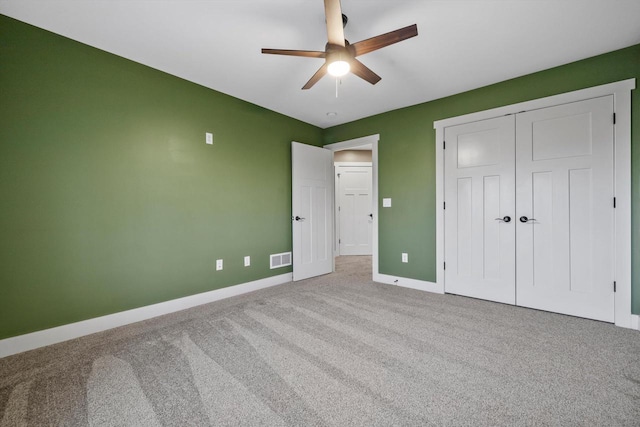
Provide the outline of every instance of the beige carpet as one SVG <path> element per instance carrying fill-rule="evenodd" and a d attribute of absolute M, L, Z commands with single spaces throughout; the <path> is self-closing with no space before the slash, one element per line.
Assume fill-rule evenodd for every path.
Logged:
<path fill-rule="evenodd" d="M 573 425 L 596 426 L 640 425 L 640 333 L 597 322 L 449 295 L 438 295 L 370 282 L 370 257 L 340 257 L 335 274 L 279 286 L 0 360 L 0 426 L 80 425 L 193 426 L 217 425 L 332 426 L 446 425 Z"/>

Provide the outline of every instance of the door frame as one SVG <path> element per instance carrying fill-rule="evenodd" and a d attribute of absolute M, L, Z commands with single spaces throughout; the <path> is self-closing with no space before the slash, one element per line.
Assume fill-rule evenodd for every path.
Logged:
<path fill-rule="evenodd" d="M 339 212 L 340 201 L 338 171 L 338 167 L 368 167 L 372 168 L 372 162 L 333 162 L 334 170 L 334 193 L 335 197 L 334 206 L 334 252 L 333 250 L 334 257 L 340 256 L 340 231 Z M 372 204 L 373 206 L 373 192 L 371 195 Z M 372 225 L 372 233 L 373 231 L 373 223 Z"/>
<path fill-rule="evenodd" d="M 438 290 L 444 293 L 445 287 L 444 262 L 444 149 L 444 131 L 446 127 L 471 122 L 574 102 L 613 94 L 616 122 L 614 128 L 614 193 L 616 198 L 615 221 L 615 278 L 617 285 L 615 296 L 615 325 L 627 328 L 637 328 L 638 317 L 631 314 L 631 140 L 631 92 L 636 86 L 635 78 L 603 85 L 482 111 L 436 121 L 433 126 L 436 132 L 436 247 L 437 276 L 436 281 Z"/>
<path fill-rule="evenodd" d="M 372 163 L 371 161 L 373 183 L 372 184 L 373 219 L 372 228 L 372 276 L 374 281 L 379 274 L 379 270 L 378 221 L 378 150 L 379 134 L 375 134 L 359 138 L 328 144 L 323 147 L 334 152 L 366 146 L 370 146 L 372 153 Z M 334 168 L 334 177 L 335 175 L 335 166 Z M 335 237 L 335 229 L 334 234 Z"/>

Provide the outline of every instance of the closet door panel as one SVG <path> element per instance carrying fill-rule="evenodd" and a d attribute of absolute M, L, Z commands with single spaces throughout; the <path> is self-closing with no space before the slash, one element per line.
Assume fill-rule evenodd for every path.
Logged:
<path fill-rule="evenodd" d="M 515 121 L 513 116 L 508 116 L 445 128 L 446 147 L 445 152 L 445 292 L 512 304 L 515 304 L 515 228 L 513 219 L 515 206 L 514 145 Z"/>
<path fill-rule="evenodd" d="M 612 322 L 614 321 L 614 216 L 613 205 L 614 189 L 613 140 L 613 96 L 607 96 L 518 114 L 516 120 L 516 151 L 517 215 L 516 232 L 517 276 L 516 303 L 523 306 Z"/>

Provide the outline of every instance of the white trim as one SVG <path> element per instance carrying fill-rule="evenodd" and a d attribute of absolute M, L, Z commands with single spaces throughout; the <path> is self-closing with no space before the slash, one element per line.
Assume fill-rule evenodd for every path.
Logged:
<path fill-rule="evenodd" d="M 632 320 L 631 315 L 631 294 L 632 290 L 631 261 L 631 238 L 632 232 L 631 223 L 632 219 L 631 202 L 631 90 L 635 88 L 635 80 L 633 80 L 633 87 L 616 89 L 613 93 L 614 97 L 614 111 L 616 115 L 616 123 L 614 127 L 615 137 L 614 141 L 615 153 L 614 163 L 615 173 L 615 189 L 614 193 L 616 198 L 615 221 L 615 279 L 617 283 L 617 291 L 615 295 L 615 325 L 622 327 L 630 328 Z"/>
<path fill-rule="evenodd" d="M 339 151 L 352 148 L 370 145 L 372 153 L 372 171 L 373 185 L 372 189 L 373 211 L 372 240 L 372 273 L 374 278 L 379 272 L 379 253 L 378 238 L 379 234 L 378 229 L 378 207 L 379 203 L 378 196 L 378 150 L 379 134 L 372 135 L 350 140 L 329 144 L 322 147 L 334 151 Z"/>
<path fill-rule="evenodd" d="M 617 206 L 615 214 L 616 226 L 616 263 L 615 274 L 617 285 L 617 291 L 615 295 L 615 325 L 631 329 L 634 319 L 631 313 L 631 110 L 631 90 L 636 88 L 635 79 L 628 79 L 622 81 L 548 97 L 446 119 L 433 122 L 436 133 L 436 241 L 437 283 L 444 293 L 444 213 L 442 208 L 444 201 L 444 153 L 443 144 L 445 127 L 507 115 L 609 95 L 614 95 L 614 110 L 616 114 L 615 137 L 615 190 Z"/>
<path fill-rule="evenodd" d="M 379 134 L 375 134 L 367 136 L 354 139 L 337 142 L 325 145 L 322 147 L 334 151 L 341 151 L 351 149 L 358 147 L 367 147 L 368 149 L 375 150 L 373 145 L 379 141 Z"/>
<path fill-rule="evenodd" d="M 630 91 L 635 89 L 635 79 L 634 78 L 594 87 L 565 93 L 496 108 L 440 120 L 434 122 L 434 129 L 447 127 L 465 123 L 473 122 L 520 112 L 543 108 L 604 96 Z"/>
<path fill-rule="evenodd" d="M 372 167 L 372 162 L 334 162 L 334 166 L 337 167 Z"/>
<path fill-rule="evenodd" d="M 388 275 L 384 274 L 374 274 L 373 281 L 376 282 L 382 283 L 429 292 L 436 293 L 442 293 L 437 283 L 401 277 Z"/>
<path fill-rule="evenodd" d="M 445 222 L 444 221 L 444 127 L 437 126 L 436 131 L 436 143 L 435 157 L 436 163 L 436 282 L 438 286 L 438 290 L 441 294 L 445 292 L 444 250 L 445 246 L 444 231 Z M 440 122 L 434 122 L 434 125 Z"/>
<path fill-rule="evenodd" d="M 334 264 L 333 271 L 335 271 L 335 258 L 340 256 L 340 230 L 339 215 L 337 207 L 339 206 L 339 180 L 336 162 L 334 162 L 333 170 L 334 176 L 334 225 L 333 248 Z"/>
<path fill-rule="evenodd" d="M 640 316 L 638 315 L 631 315 L 631 329 L 633 329 L 640 330 Z"/>
<path fill-rule="evenodd" d="M 214 290 L 147 306 L 116 313 L 31 333 L 0 340 L 0 358 L 73 339 L 95 333 L 194 307 L 265 288 L 292 282 L 292 272 L 280 275 Z"/>

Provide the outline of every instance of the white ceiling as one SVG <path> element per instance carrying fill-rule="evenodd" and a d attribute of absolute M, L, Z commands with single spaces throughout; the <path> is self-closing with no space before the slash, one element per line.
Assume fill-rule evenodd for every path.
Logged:
<path fill-rule="evenodd" d="M 323 0 L 0 0 L 0 13 L 51 31 L 323 128 L 461 92 L 610 51 L 640 43 L 640 0 L 342 0 L 342 9 L 349 19 L 344 35 L 352 43 L 415 23 L 420 34 L 416 37 L 358 58 L 383 78 L 374 87 L 351 74 L 343 78 L 336 98 L 336 81 L 328 75 L 307 92 L 300 89 L 323 63 L 321 59 L 260 54 L 261 47 L 289 49 L 324 50 L 326 34 Z"/>

